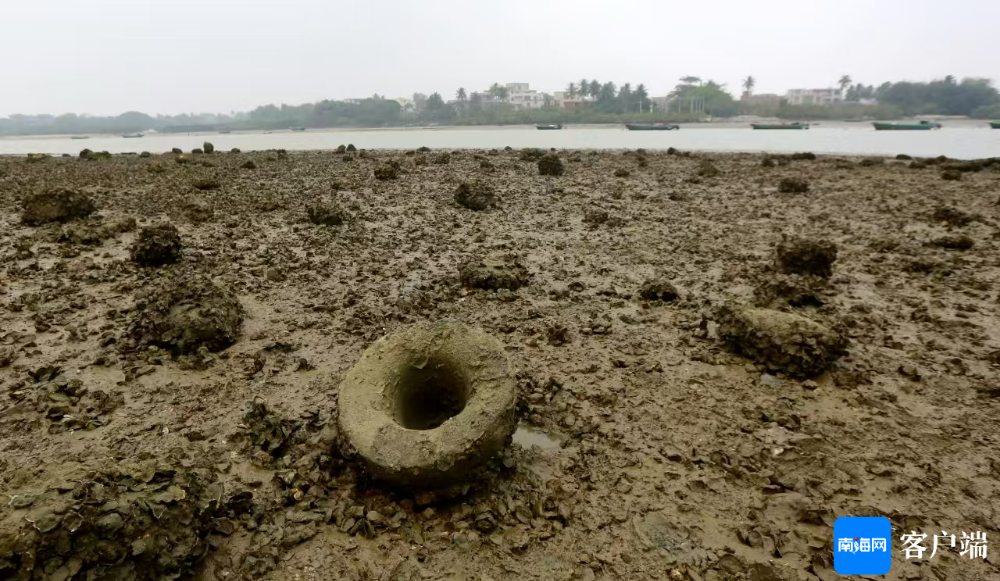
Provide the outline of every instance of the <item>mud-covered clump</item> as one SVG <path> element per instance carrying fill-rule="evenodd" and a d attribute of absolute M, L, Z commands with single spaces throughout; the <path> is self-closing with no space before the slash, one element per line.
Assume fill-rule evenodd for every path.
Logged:
<path fill-rule="evenodd" d="M 555 153 L 551 153 L 544 155 L 537 162 L 539 174 L 545 176 L 559 176 L 563 175 L 565 169 L 562 161 Z"/>
<path fill-rule="evenodd" d="M 209 535 L 220 526 L 220 518 L 231 523 L 240 516 L 223 509 L 223 486 L 203 473 L 165 465 L 128 463 L 107 472 L 78 472 L 66 481 L 68 486 L 48 489 L 7 491 L 11 500 L 0 523 L 0 578 L 23 580 L 36 579 L 56 580 L 81 579 L 149 580 L 191 576 L 194 567 L 210 550 Z"/>
<path fill-rule="evenodd" d="M 22 223 L 29 226 L 36 226 L 47 223 L 54 222 L 64 223 L 76 219 L 84 218 L 96 211 L 96 206 L 91 198 L 81 193 L 67 189 L 57 189 L 31 196 L 25 199 L 23 203 Z"/>
<path fill-rule="evenodd" d="M 730 351 L 749 357 L 773 372 L 781 372 L 793 377 L 804 378 L 814 376 L 824 371 L 837 359 L 846 353 L 847 341 L 841 334 L 800 315 L 767 309 L 735 309 L 731 307 L 722 307 L 717 314 L 718 336 Z"/>
<path fill-rule="evenodd" d="M 931 216 L 934 221 L 944 222 L 953 227 L 962 227 L 967 225 L 972 222 L 973 218 L 970 214 L 957 208 L 946 206 L 942 206 L 935 209 Z"/>
<path fill-rule="evenodd" d="M 525 148 L 520 151 L 519 158 L 520 161 L 531 162 L 535 162 L 541 159 L 546 154 L 545 150 L 538 148 Z"/>
<path fill-rule="evenodd" d="M 826 280 L 817 276 L 789 274 L 789 275 L 777 273 L 763 280 L 754 290 L 754 304 L 759 307 L 778 308 L 787 306 L 794 307 L 819 307 L 825 304 L 824 294 L 827 288 Z"/>
<path fill-rule="evenodd" d="M 614 171 L 614 176 L 618 178 L 628 178 L 630 175 L 630 171 L 624 168 L 619 168 Z"/>
<path fill-rule="evenodd" d="M 242 163 L 240 167 L 244 169 L 252 170 L 257 168 L 257 167 L 256 163 L 252 160 L 248 160 L 243 163 Z"/>
<path fill-rule="evenodd" d="M 347 152 L 356 152 L 357 150 L 357 148 L 352 144 L 348 144 L 345 150 Z"/>
<path fill-rule="evenodd" d="M 448 152 L 443 152 L 433 156 L 432 160 L 434 164 L 439 165 L 446 165 L 450 164 L 451 160 L 451 154 Z"/>
<path fill-rule="evenodd" d="M 949 169 L 941 172 L 941 178 L 946 181 L 960 181 L 963 176 L 962 172 L 953 169 Z"/>
<path fill-rule="evenodd" d="M 214 217 L 214 211 L 210 203 L 205 200 L 199 199 L 189 199 L 183 203 L 181 210 L 184 217 L 193 223 L 201 223 L 211 221 Z"/>
<path fill-rule="evenodd" d="M 770 168 L 776 167 L 777 164 L 773 157 L 768 156 L 761 159 L 761 167 Z"/>
<path fill-rule="evenodd" d="M 796 237 L 785 237 L 776 248 L 776 266 L 779 271 L 788 274 L 811 275 L 826 278 L 832 275 L 832 267 L 837 257 L 837 248 L 834 243 L 824 240 L 813 240 Z"/>
<path fill-rule="evenodd" d="M 175 147 L 171 149 L 171 153 L 175 155 L 178 155 L 183 154 L 183 150 L 179 148 Z"/>
<path fill-rule="evenodd" d="M 88 221 L 77 221 L 63 226 L 57 236 L 57 241 L 61 243 L 89 245 L 100 245 L 104 240 L 115 237 L 122 233 L 134 231 L 137 227 L 135 218 L 127 217 L 106 222 L 92 223 Z"/>
<path fill-rule="evenodd" d="M 210 178 L 201 178 L 195 181 L 193 185 L 196 189 L 204 191 L 219 189 L 222 185 L 220 181 L 214 178 L 208 177 Z"/>
<path fill-rule="evenodd" d="M 203 145 L 203 149 L 204 153 L 209 154 L 210 154 L 214 153 L 215 149 L 214 145 L 210 142 L 205 141 Z"/>
<path fill-rule="evenodd" d="M 131 259 L 142 266 L 160 266 L 177 262 L 180 258 L 182 250 L 182 244 L 179 232 L 173 224 L 167 223 L 143 228 L 140 232 L 130 251 Z"/>
<path fill-rule="evenodd" d="M 974 245 L 974 241 L 971 237 L 964 235 L 947 235 L 935 239 L 930 242 L 930 245 L 951 250 L 970 250 Z"/>
<path fill-rule="evenodd" d="M 192 354 L 203 347 L 210 352 L 219 351 L 234 343 L 238 338 L 244 315 L 244 311 L 236 296 L 226 288 L 216 284 L 203 275 L 182 272 L 165 276 L 137 293 L 134 310 L 127 333 L 126 350 L 136 350 L 151 346 L 161 347 L 176 355 Z"/>
<path fill-rule="evenodd" d="M 306 210 L 309 221 L 318 225 L 335 226 L 343 224 L 347 219 L 347 213 L 336 203 L 317 202 L 307 206 Z"/>
<path fill-rule="evenodd" d="M 489 183 L 478 180 L 472 180 L 474 181 L 461 183 L 455 191 L 454 198 L 458 204 L 474 211 L 480 211 L 496 205 L 497 201 L 492 187 Z"/>
<path fill-rule="evenodd" d="M 699 164 L 696 174 L 700 177 L 710 178 L 717 177 L 723 173 L 709 160 L 702 160 Z"/>
<path fill-rule="evenodd" d="M 375 168 L 373 173 L 375 178 L 381 181 L 393 180 L 398 178 L 399 174 L 399 166 L 397 162 L 396 164 L 390 163 L 382 164 Z"/>
<path fill-rule="evenodd" d="M 84 160 L 90 160 L 95 159 L 93 151 L 88 148 L 84 148 L 86 149 L 81 150 L 79 154 L 79 159 Z"/>
<path fill-rule="evenodd" d="M 639 293 L 641 298 L 647 301 L 654 301 L 671 302 L 677 299 L 679 294 L 676 288 L 673 284 L 668 281 L 660 279 L 653 279 L 645 282 L 642 286 Z"/>
<path fill-rule="evenodd" d="M 809 183 L 805 179 L 797 178 L 784 178 L 779 182 L 778 191 L 781 193 L 805 193 L 809 191 Z"/>
<path fill-rule="evenodd" d="M 798 152 L 788 155 L 789 159 L 794 160 L 812 161 L 817 159 L 816 153 L 808 152 Z"/>
<path fill-rule="evenodd" d="M 493 290 L 505 289 L 510 290 L 515 290 L 528 283 L 530 278 L 527 269 L 516 260 L 502 260 L 490 258 L 479 260 L 472 260 L 465 263 L 460 267 L 459 274 L 461 283 L 466 287 Z"/>
<path fill-rule="evenodd" d="M 589 208 L 584 211 L 583 223 L 590 228 L 596 228 L 603 225 L 613 227 L 621 226 L 626 222 L 621 217 L 612 214 L 606 210 L 601 208 Z"/>

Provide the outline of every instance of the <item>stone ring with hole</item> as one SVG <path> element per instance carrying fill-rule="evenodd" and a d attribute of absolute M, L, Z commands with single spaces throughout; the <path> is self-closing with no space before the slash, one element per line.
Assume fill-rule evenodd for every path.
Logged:
<path fill-rule="evenodd" d="M 397 485 L 419 487 L 447 486 L 469 480 L 473 471 L 506 445 L 515 428 L 516 383 L 503 344 L 479 329 L 458 322 L 443 321 L 432 324 L 417 325 L 380 339 L 368 348 L 342 381 L 339 390 L 339 426 L 374 478 Z"/>

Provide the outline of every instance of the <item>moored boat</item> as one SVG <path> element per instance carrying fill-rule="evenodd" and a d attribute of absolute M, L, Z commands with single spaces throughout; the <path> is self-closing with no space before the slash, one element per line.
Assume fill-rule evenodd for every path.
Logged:
<path fill-rule="evenodd" d="M 140 133 L 135 133 L 131 134 L 123 134 L 122 137 L 125 138 L 140 138 L 144 137 L 144 134 Z"/>
<path fill-rule="evenodd" d="M 559 130 L 563 129 L 562 124 L 536 124 L 536 129 L 541 130 Z"/>
<path fill-rule="evenodd" d="M 753 129 L 758 130 L 796 130 L 809 129 L 809 124 L 797 122 L 791 123 L 752 123 L 751 125 Z"/>
<path fill-rule="evenodd" d="M 990 123 L 990 127 L 993 129 L 1000 129 L 1000 121 L 991 121 Z"/>
<path fill-rule="evenodd" d="M 921 121 L 918 123 L 897 123 L 873 122 L 873 125 L 876 130 L 925 130 L 938 129 L 942 127 L 942 125 L 938 123 L 933 123 L 926 121 Z"/>
<path fill-rule="evenodd" d="M 88 139 L 91 137 L 89 136 L 71 136 L 70 138 L 74 140 L 77 140 Z"/>
<path fill-rule="evenodd" d="M 627 129 L 633 131 L 667 130 L 678 130 L 680 129 L 679 125 L 673 124 L 653 123 L 655 124 L 625 124 Z"/>
<path fill-rule="evenodd" d="M 306 128 L 304 127 L 290 127 L 290 130 L 293 131 L 298 132 L 302 132 L 306 131 Z"/>

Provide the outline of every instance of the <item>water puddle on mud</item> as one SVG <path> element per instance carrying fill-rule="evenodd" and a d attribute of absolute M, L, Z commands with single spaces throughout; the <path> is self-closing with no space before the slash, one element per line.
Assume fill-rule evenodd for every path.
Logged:
<path fill-rule="evenodd" d="M 513 435 L 513 442 L 518 444 L 525 448 L 529 448 L 533 446 L 537 446 L 544 451 L 557 450 L 561 448 L 561 441 L 556 437 L 547 433 L 532 427 L 520 424 Z"/>

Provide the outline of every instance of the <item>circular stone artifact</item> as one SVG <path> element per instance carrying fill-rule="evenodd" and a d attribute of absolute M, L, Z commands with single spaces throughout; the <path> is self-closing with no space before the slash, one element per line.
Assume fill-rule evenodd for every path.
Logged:
<path fill-rule="evenodd" d="M 361 359 L 347 374 L 339 388 L 339 422 L 341 429 L 374 477 L 397 485 L 423 487 L 447 486 L 467 479 L 472 471 L 505 446 L 515 427 L 516 383 L 502 343 L 478 329 L 457 322 L 443 321 L 433 324 L 416 326 L 380 339 L 366 350 Z"/>

